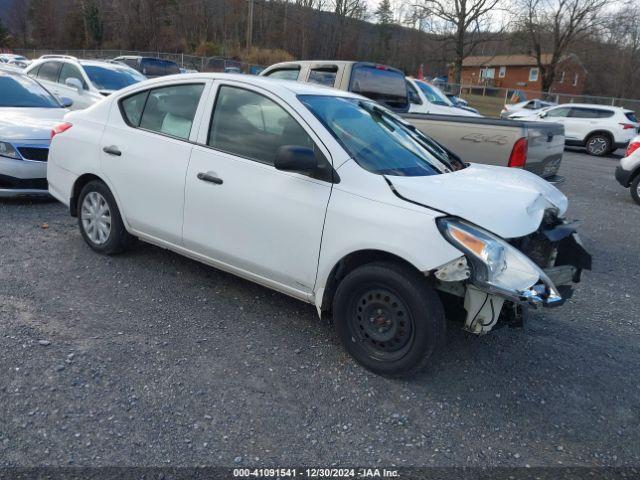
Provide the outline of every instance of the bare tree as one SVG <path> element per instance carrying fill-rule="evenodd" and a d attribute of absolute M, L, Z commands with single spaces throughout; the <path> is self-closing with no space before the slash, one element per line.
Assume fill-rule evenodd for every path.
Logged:
<path fill-rule="evenodd" d="M 520 23 L 521 27 L 527 34 L 532 54 L 536 59 L 541 79 L 541 87 L 544 92 L 548 92 L 553 84 L 558 70 L 558 66 L 573 44 L 595 34 L 597 29 L 604 24 L 605 19 L 604 8 L 609 4 L 609 0 L 522 0 Z"/>
<path fill-rule="evenodd" d="M 454 83 L 460 83 L 463 60 L 472 53 L 477 46 L 487 40 L 488 36 L 486 34 L 494 25 L 492 13 L 500 10 L 501 0 L 422 0 L 421 4 L 416 5 L 415 17 L 420 20 L 420 26 L 440 35 L 442 40 L 453 42 L 454 50 Z"/>
<path fill-rule="evenodd" d="M 333 0 L 333 6 L 334 12 L 338 17 L 345 18 L 354 18 L 361 19 L 365 17 L 366 13 L 366 9 L 367 5 L 365 0 Z"/>
<path fill-rule="evenodd" d="M 28 46 L 29 38 L 29 4 L 28 0 L 14 2 L 11 6 L 8 14 L 9 21 L 9 25 L 11 25 L 15 38 L 19 40 L 18 44 L 24 48 Z"/>

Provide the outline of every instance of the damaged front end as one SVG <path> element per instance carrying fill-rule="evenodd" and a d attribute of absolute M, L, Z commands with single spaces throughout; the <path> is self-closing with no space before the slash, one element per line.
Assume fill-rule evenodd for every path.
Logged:
<path fill-rule="evenodd" d="M 573 283 L 579 282 L 582 270 L 591 268 L 591 257 L 584 248 L 574 228 L 558 217 L 555 210 L 549 209 L 545 213 L 542 223 L 536 232 L 516 239 L 505 240 L 464 220 L 453 217 L 443 217 L 438 220 L 438 226 L 443 236 L 465 255 L 438 268 L 434 273 L 438 288 L 448 294 L 464 298 L 464 308 L 466 312 L 465 329 L 475 334 L 485 334 L 495 326 L 502 313 L 516 319 L 522 316 L 522 310 L 528 306 L 537 307 L 553 307 L 561 305 L 573 294 Z M 508 308 L 502 309 L 506 302 Z"/>

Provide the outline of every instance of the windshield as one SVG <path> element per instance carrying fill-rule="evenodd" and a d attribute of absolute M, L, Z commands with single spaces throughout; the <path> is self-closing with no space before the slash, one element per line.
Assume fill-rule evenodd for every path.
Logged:
<path fill-rule="evenodd" d="M 84 65 L 84 69 L 94 86 L 99 90 L 118 90 L 147 79 L 143 75 L 136 71 L 127 67 L 114 65 L 107 67 L 92 65 Z"/>
<path fill-rule="evenodd" d="M 20 75 L 12 75 L 0 73 L 0 107 L 44 108 L 62 108 L 54 97 L 39 84 L 28 77 Z"/>
<path fill-rule="evenodd" d="M 325 126 L 359 165 L 372 173 L 387 175 L 406 176 L 427 176 L 465 168 L 462 163 L 450 157 L 445 150 L 411 126 L 376 103 L 355 98 L 346 98 L 330 96 L 303 95 L 298 98 Z"/>
<path fill-rule="evenodd" d="M 439 88 L 433 86 L 421 81 L 415 81 L 415 82 L 423 93 L 427 98 L 429 102 L 437 105 L 448 106 L 453 106 L 453 104 Z"/>

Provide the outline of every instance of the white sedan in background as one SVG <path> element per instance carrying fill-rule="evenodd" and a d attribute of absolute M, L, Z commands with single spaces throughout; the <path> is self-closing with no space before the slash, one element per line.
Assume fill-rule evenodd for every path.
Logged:
<path fill-rule="evenodd" d="M 520 119 L 537 113 L 544 109 L 557 105 L 556 103 L 535 99 L 524 101 L 513 104 L 505 104 L 500 114 L 500 118 L 505 119 Z"/>
<path fill-rule="evenodd" d="M 376 373 L 394 376 L 410 373 L 426 365 L 445 339 L 444 297 L 467 310 L 464 328 L 476 334 L 487 333 L 496 323 L 506 302 L 512 313 L 518 305 L 557 306 L 590 262 L 573 229 L 561 219 L 568 206 L 566 197 L 549 183 L 527 171 L 482 165 L 468 165 L 448 156 L 437 144 L 380 105 L 356 94 L 303 83 L 229 74 L 189 74 L 156 79 L 127 88 L 88 109 L 67 114 L 53 139 L 47 175 L 51 194 L 69 207 L 87 244 L 98 253 L 113 254 L 124 250 L 134 236 L 316 305 L 318 312 L 331 311 L 344 346 L 358 362 Z"/>
<path fill-rule="evenodd" d="M 59 55 L 46 55 L 31 63 L 24 72 L 31 77 L 36 79 L 46 88 L 56 95 L 73 99 L 73 110 L 86 108 L 114 92 L 147 79 L 145 76 L 133 69 L 123 64 L 92 60 L 79 60 L 74 57 Z"/>
<path fill-rule="evenodd" d="M 21 55 L 11 54 L 0 54 L 0 64 L 10 65 L 10 66 L 18 68 L 25 68 L 32 62 L 25 57 Z"/>

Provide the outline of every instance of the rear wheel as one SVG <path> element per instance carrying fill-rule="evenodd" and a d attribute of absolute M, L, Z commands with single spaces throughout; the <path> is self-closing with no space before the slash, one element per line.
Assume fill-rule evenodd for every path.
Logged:
<path fill-rule="evenodd" d="M 428 285 L 424 277 L 410 267 L 388 262 L 377 262 L 359 267 L 351 272 L 341 281 L 336 292 L 333 309 L 336 328 L 346 350 L 364 367 L 378 374 L 389 376 L 402 376 L 414 373 L 425 367 L 442 344 L 445 337 L 445 319 L 441 302 L 435 290 Z"/>
<path fill-rule="evenodd" d="M 633 199 L 636 203 L 640 205 L 640 174 L 638 174 L 633 180 L 630 185 L 630 192 Z"/>
<path fill-rule="evenodd" d="M 599 133 L 590 136 L 587 140 L 586 145 L 586 149 L 589 154 L 596 156 L 603 156 L 610 153 L 612 148 L 612 143 L 610 138 L 608 135 Z"/>
<path fill-rule="evenodd" d="M 133 237 L 127 232 L 122 221 L 116 202 L 108 187 L 100 181 L 91 181 L 84 186 L 78 198 L 78 222 L 81 233 L 85 241 L 94 251 L 109 255 L 122 252 L 128 247 Z"/>

